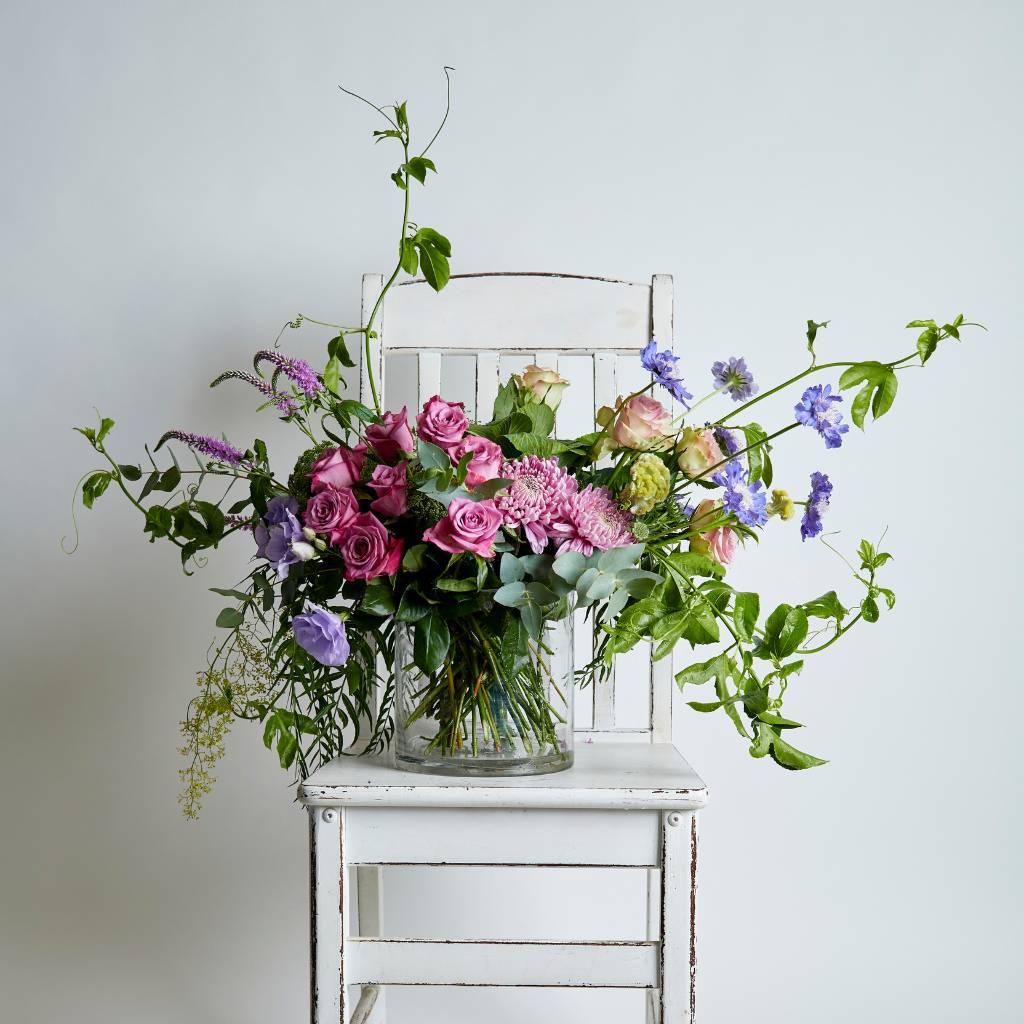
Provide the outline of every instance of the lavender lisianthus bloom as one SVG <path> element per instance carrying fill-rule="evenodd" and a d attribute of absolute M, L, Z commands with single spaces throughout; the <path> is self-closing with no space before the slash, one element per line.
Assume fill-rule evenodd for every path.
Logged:
<path fill-rule="evenodd" d="M 678 401 L 689 410 L 688 402 L 694 397 L 687 390 L 676 366 L 680 359 L 668 349 L 658 352 L 656 340 L 652 339 L 640 353 L 642 366 L 655 376 L 656 382 L 665 388 Z"/>
<path fill-rule="evenodd" d="M 734 515 L 741 524 L 751 527 L 762 526 L 767 522 L 767 496 L 763 489 L 761 482 L 749 483 L 749 474 L 738 461 L 732 461 L 727 466 L 724 473 L 720 472 L 711 477 L 714 482 L 725 488 L 723 499 L 723 508 Z"/>
<path fill-rule="evenodd" d="M 839 448 L 842 443 L 842 434 L 849 431 L 849 425 L 842 422 L 842 414 L 835 405 L 843 401 L 842 395 L 832 394 L 831 385 L 815 385 L 810 387 L 803 393 L 800 403 L 794 407 L 795 418 L 799 423 L 812 427 L 824 438 L 826 448 Z"/>
<path fill-rule="evenodd" d="M 802 541 L 818 536 L 822 531 L 822 514 L 829 505 L 833 486 L 827 475 L 819 472 L 813 472 L 810 477 L 811 486 L 800 528 Z"/>
<path fill-rule="evenodd" d="M 315 550 L 305 537 L 301 524 L 297 518 L 298 504 L 292 496 L 277 496 L 268 501 L 266 514 L 253 530 L 257 546 L 257 555 L 266 559 L 274 565 L 278 580 L 287 578 L 290 566 L 300 561 L 306 561 L 314 556 Z"/>
<path fill-rule="evenodd" d="M 744 401 L 752 397 L 759 389 L 755 383 L 751 372 L 748 368 L 743 357 L 731 357 L 726 361 L 716 361 L 712 366 L 711 370 L 716 389 L 720 391 L 726 391 L 736 401 Z"/>
<path fill-rule="evenodd" d="M 244 458 L 243 453 L 225 441 L 211 437 L 178 430 L 171 430 L 164 433 L 155 447 L 158 449 L 167 441 L 172 439 L 180 441 L 195 451 L 208 455 L 212 459 L 231 465 L 239 465 Z"/>
<path fill-rule="evenodd" d="M 331 667 L 337 667 L 345 664 L 350 654 L 350 645 L 347 638 L 345 625 L 337 615 L 307 600 L 302 613 L 292 619 L 292 629 L 296 642 L 319 663 Z"/>

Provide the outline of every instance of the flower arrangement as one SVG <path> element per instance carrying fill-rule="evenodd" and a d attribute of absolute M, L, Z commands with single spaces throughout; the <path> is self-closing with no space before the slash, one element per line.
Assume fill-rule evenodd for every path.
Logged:
<path fill-rule="evenodd" d="M 255 564 L 243 582 L 215 592 L 231 600 L 216 618 L 224 637 L 215 642 L 184 724 L 184 812 L 195 816 L 232 720 L 257 720 L 284 767 L 306 774 L 346 750 L 380 750 L 393 739 L 396 678 L 412 670 L 417 680 L 403 715 L 431 721 L 427 745 L 441 757 L 521 746 L 557 754 L 566 696 L 550 676 L 546 629 L 581 612 L 595 635 L 592 660 L 573 667 L 567 681 L 599 686 L 618 655 L 648 641 L 655 659 L 667 658 L 680 643 L 712 650 L 675 676 L 680 688 L 713 685 L 713 697 L 688 702 L 698 712 L 724 711 L 757 758 L 767 756 L 786 769 L 802 769 L 824 763 L 789 742 L 798 724 L 782 714 L 787 689 L 809 655 L 825 651 L 860 622 L 874 623 L 895 598 L 878 576 L 891 555 L 862 540 L 852 574 L 862 592 L 851 608 L 834 592 L 765 610 L 757 593 L 736 591 L 725 579 L 727 568 L 761 531 L 797 518 L 802 539 L 821 538 L 833 491 L 828 461 L 855 427 L 884 415 L 894 403 L 901 371 L 927 363 L 941 341 L 959 337 L 965 319 L 912 321 L 917 343 L 909 354 L 887 361 L 818 361 L 814 346 L 825 323 L 807 322 L 808 365 L 777 385 L 760 391 L 743 357 L 713 363 L 710 393 L 696 402 L 682 376 L 680 359 L 653 339 L 638 356 L 651 382 L 598 412 L 593 432 L 572 439 L 553 436 L 557 411 L 568 382 L 551 368 L 530 366 L 500 387 L 490 418 L 471 423 L 462 404 L 434 395 L 415 413 L 384 409 L 371 371 L 372 408 L 345 396 L 343 370 L 355 366 L 347 345 L 353 337 L 369 349 L 382 299 L 401 273 L 421 273 L 437 292 L 448 281 L 451 244 L 438 231 L 409 222 L 410 192 L 437 171 L 425 148 L 413 156 L 406 104 L 374 108 L 387 124 L 374 137 L 399 143 L 403 160 L 391 176 L 403 197 L 397 264 L 365 327 L 344 327 L 300 316 L 287 326 L 320 325 L 333 329 L 322 371 L 273 347 L 255 353 L 252 372 L 229 370 L 212 383 L 246 383 L 285 424 L 304 433 L 310 447 L 285 474 L 273 466 L 263 440 L 239 449 L 222 438 L 170 429 L 147 455 L 150 467 L 117 461 L 107 446 L 113 420 L 78 429 L 106 464 L 81 481 L 81 499 L 88 508 L 113 484 L 143 516 L 145 534 L 177 546 L 186 573 L 230 536 L 252 546 Z M 822 438 L 822 460 L 798 498 L 774 488 L 773 452 L 779 438 L 794 430 L 812 430 Z M 785 390 L 793 391 L 792 415 L 771 432 L 750 417 L 759 401 Z M 714 417 L 696 411 L 712 398 L 720 403 Z M 210 500 L 207 489 L 224 481 L 229 492 Z"/>

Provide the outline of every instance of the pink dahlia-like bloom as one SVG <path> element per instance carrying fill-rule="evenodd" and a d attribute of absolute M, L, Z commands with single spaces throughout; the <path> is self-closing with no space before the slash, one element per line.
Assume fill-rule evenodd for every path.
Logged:
<path fill-rule="evenodd" d="M 578 484 L 554 458 L 545 459 L 534 455 L 527 455 L 517 460 L 503 462 L 498 473 L 499 478 L 513 481 L 494 500 L 506 526 L 521 528 L 533 552 L 539 554 L 544 550 L 555 526 L 563 521 L 562 510 L 566 503 L 578 491 Z"/>
<path fill-rule="evenodd" d="M 573 550 L 589 557 L 596 550 L 600 551 L 636 543 L 630 528 L 635 517 L 615 502 L 607 488 L 590 486 L 569 497 L 564 503 L 562 509 L 562 522 L 554 526 L 554 534 L 559 543 L 557 555 Z"/>

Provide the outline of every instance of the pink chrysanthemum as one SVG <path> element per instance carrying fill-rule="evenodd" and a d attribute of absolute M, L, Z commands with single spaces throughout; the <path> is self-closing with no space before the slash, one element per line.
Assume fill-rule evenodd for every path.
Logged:
<path fill-rule="evenodd" d="M 533 455 L 527 455 L 517 460 L 503 462 L 498 476 L 512 481 L 505 490 L 494 499 L 506 526 L 521 527 L 534 553 L 542 553 L 555 526 L 562 522 L 562 509 L 578 488 L 576 480 L 553 458 L 546 459 Z"/>
<path fill-rule="evenodd" d="M 589 556 L 596 550 L 600 551 L 636 543 L 631 530 L 634 516 L 615 502 L 607 488 L 590 486 L 570 496 L 563 504 L 561 522 L 554 527 L 554 533 L 559 543 L 557 554 L 573 551 Z"/>

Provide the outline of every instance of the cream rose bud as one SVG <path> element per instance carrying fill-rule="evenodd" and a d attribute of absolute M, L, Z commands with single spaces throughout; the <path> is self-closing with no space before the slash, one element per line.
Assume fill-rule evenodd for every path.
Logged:
<path fill-rule="evenodd" d="M 316 531 L 307 526 L 303 528 L 302 532 L 305 539 L 311 543 L 315 543 L 317 536 Z"/>
<path fill-rule="evenodd" d="M 569 386 L 569 382 L 561 377 L 556 370 L 531 364 L 527 366 L 521 375 L 514 375 L 514 380 L 520 392 L 529 403 L 545 404 L 554 411 L 559 407 L 563 391 Z"/>
<path fill-rule="evenodd" d="M 315 549 L 312 544 L 302 541 L 296 541 L 291 544 L 291 549 L 300 561 L 308 561 L 315 557 L 316 553 Z"/>

